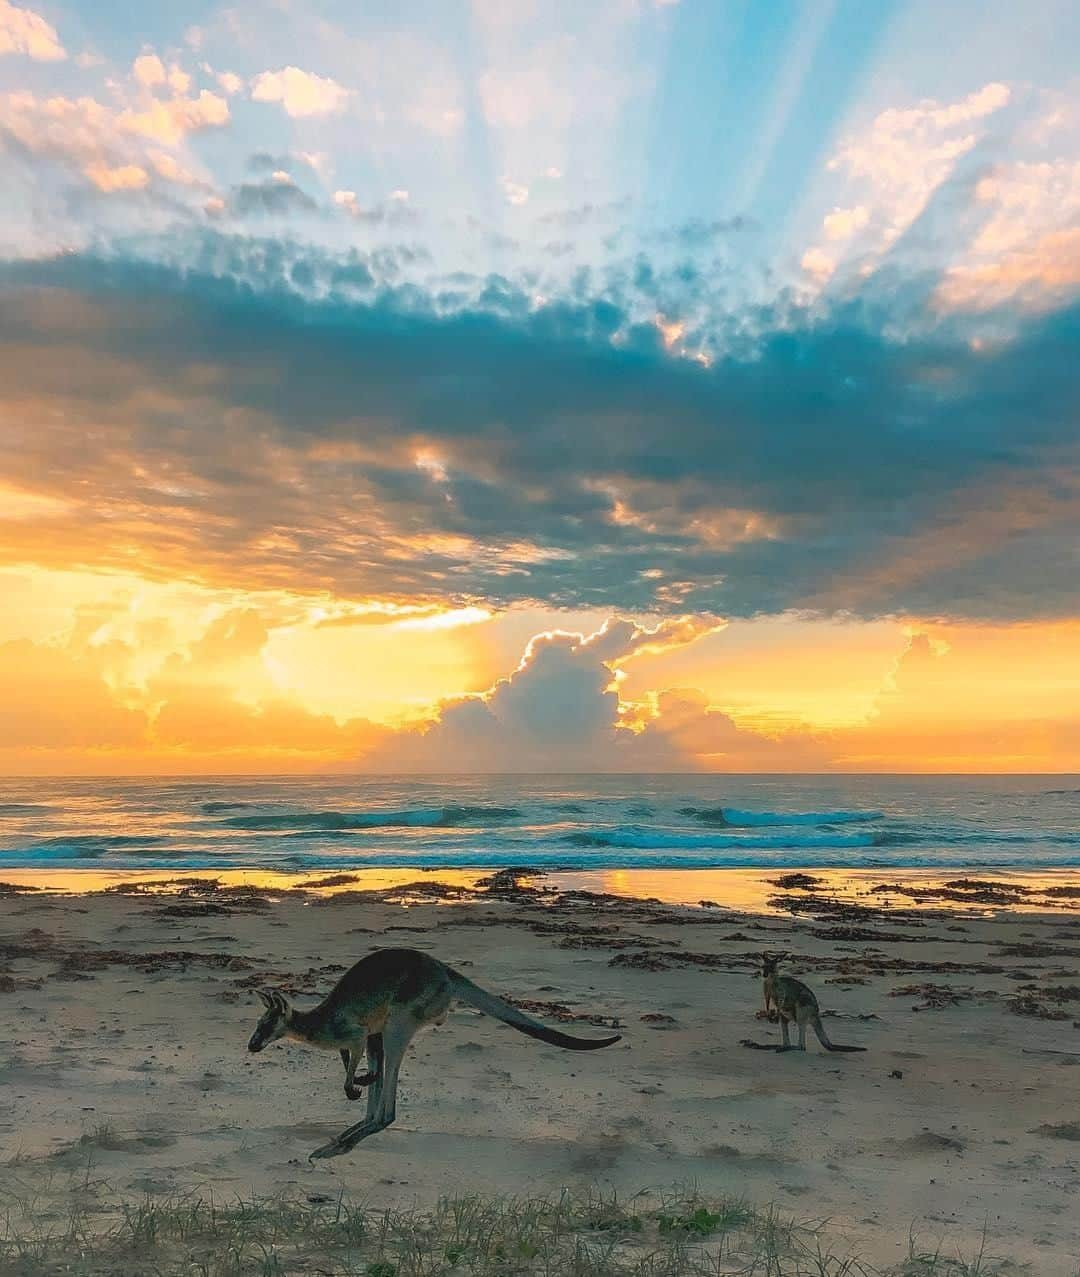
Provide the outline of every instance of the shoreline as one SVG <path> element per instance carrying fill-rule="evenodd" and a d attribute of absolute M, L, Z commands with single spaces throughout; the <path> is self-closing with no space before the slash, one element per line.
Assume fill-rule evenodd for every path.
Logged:
<path fill-rule="evenodd" d="M 633 900 L 655 900 L 668 906 L 708 906 L 728 910 L 781 914 L 789 911 L 774 901 L 785 882 L 811 881 L 820 895 L 885 910 L 936 909 L 955 912 L 1080 913 L 1080 869 L 998 870 L 975 866 L 954 869 L 776 868 L 551 870 L 509 866 L 497 869 L 417 868 L 281 871 L 254 869 L 122 869 L 118 870 L 13 868 L 0 871 L 0 896 L 9 885 L 33 892 L 85 895 L 121 890 L 127 885 L 166 891 L 183 890 L 184 884 L 216 881 L 224 887 L 327 895 L 350 890 L 383 891 L 418 882 L 471 889 L 497 875 L 507 875 L 555 892 L 583 891 Z M 983 889 L 956 890 L 955 883 L 982 885 Z"/>
<path fill-rule="evenodd" d="M 466 1176 L 469 1193 L 524 1197 L 601 1188 L 622 1195 L 694 1183 L 704 1195 L 735 1195 L 803 1218 L 830 1219 L 837 1235 L 882 1272 L 902 1271 L 910 1229 L 972 1255 L 983 1245 L 1045 1277 L 1075 1277 L 1080 1249 L 1080 1112 L 1074 1066 L 1080 1065 L 1080 896 L 1037 909 L 1032 884 L 978 878 L 970 890 L 856 871 L 827 886 L 784 872 L 741 872 L 764 908 L 685 904 L 586 888 L 571 875 L 471 875 L 456 884 L 413 871 L 377 888 L 369 871 L 324 888 L 179 875 L 146 872 L 94 892 L 15 891 L 0 898 L 0 1189 L 13 1200 L 30 1197 L 46 1227 L 85 1205 L 111 1219 L 125 1203 L 216 1195 L 334 1201 L 342 1193 L 376 1208 L 429 1209 Z M 398 1122 L 345 1158 L 308 1164 L 308 1152 L 355 1120 L 336 1055 L 281 1042 L 252 1058 L 245 1045 L 261 1009 L 255 989 L 278 987 L 304 1007 L 325 994 L 347 966 L 373 948 L 395 946 L 428 950 L 543 1020 L 588 1034 L 590 1025 L 616 1025 L 624 1041 L 584 1057 L 534 1043 L 479 1012 L 455 1006 L 445 1027 L 419 1036 L 404 1063 Z M 745 1050 L 743 1039 L 776 1042 L 777 1028 L 762 1019 L 759 954 L 787 950 L 787 969 L 815 989 L 832 1040 L 866 1047 L 865 1055 L 827 1055 L 812 1038 L 806 1054 Z M 915 896 L 872 890 L 901 885 Z"/>

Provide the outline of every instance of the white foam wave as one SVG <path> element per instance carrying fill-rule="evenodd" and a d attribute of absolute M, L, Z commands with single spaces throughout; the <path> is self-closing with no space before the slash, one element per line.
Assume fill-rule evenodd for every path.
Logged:
<path fill-rule="evenodd" d="M 787 826 L 815 826 L 860 823 L 880 820 L 883 814 L 879 811 L 849 811 L 841 810 L 814 812 L 790 812 L 752 811 L 733 808 L 722 808 L 725 820 L 729 826 L 738 827 Z"/>
<path fill-rule="evenodd" d="M 875 845 L 873 836 L 866 833 L 838 834 L 826 832 L 754 835 L 750 834 L 695 834 L 642 826 L 623 826 L 604 829 L 596 829 L 569 835 L 566 841 L 579 847 L 618 848 L 645 850 L 681 849 L 719 850 L 724 849 L 760 850 L 814 848 L 855 848 Z"/>

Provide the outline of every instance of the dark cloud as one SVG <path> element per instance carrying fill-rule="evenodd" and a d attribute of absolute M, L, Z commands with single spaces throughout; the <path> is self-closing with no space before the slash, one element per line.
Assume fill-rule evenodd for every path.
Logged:
<path fill-rule="evenodd" d="M 611 220 L 628 210 L 632 202 L 628 196 L 603 203 L 587 203 L 567 209 L 550 211 L 539 216 L 538 223 L 544 225 L 554 225 L 566 228 L 582 227 L 593 223 Z"/>
<path fill-rule="evenodd" d="M 1080 307 L 1015 320 L 1007 337 L 976 346 L 961 323 L 914 310 L 900 285 L 805 311 L 786 301 L 718 323 L 711 367 L 674 356 L 664 344 L 635 285 L 591 295 L 586 276 L 540 306 L 529 289 L 497 275 L 436 293 L 409 282 L 400 249 L 340 258 L 277 241 L 207 237 L 184 268 L 75 255 L 6 268 L 0 317 L 0 385 L 11 429 L 4 468 L 11 481 L 72 503 L 71 539 L 99 562 L 128 562 L 134 540 L 148 565 L 255 583 L 334 588 L 342 593 L 744 615 L 795 609 L 1001 618 L 1076 614 L 1078 576 Z"/>
<path fill-rule="evenodd" d="M 319 206 L 317 202 L 291 181 L 271 179 L 263 182 L 241 184 L 232 189 L 229 200 L 229 207 L 237 216 L 285 216 L 295 213 L 317 213 Z"/>
<path fill-rule="evenodd" d="M 652 238 L 659 244 L 671 244 L 687 249 L 696 249 L 708 246 L 718 239 L 735 234 L 758 231 L 762 228 L 755 220 L 743 215 L 736 215 L 728 218 L 707 220 L 697 218 L 691 219 L 679 225 L 656 233 Z"/>
<path fill-rule="evenodd" d="M 275 172 L 287 172 L 295 175 L 299 171 L 309 175 L 317 171 L 312 157 L 294 152 L 272 153 L 265 151 L 251 153 L 247 162 L 247 167 L 250 172 L 257 174 L 271 174 Z"/>

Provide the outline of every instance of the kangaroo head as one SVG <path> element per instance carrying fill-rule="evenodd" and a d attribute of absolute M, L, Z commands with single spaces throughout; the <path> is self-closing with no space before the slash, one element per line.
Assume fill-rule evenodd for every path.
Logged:
<path fill-rule="evenodd" d="M 267 1045 L 279 1039 L 288 1032 L 292 1015 L 292 1007 L 283 994 L 273 989 L 260 989 L 256 992 L 266 1007 L 247 1046 L 250 1052 L 259 1052 Z"/>
<path fill-rule="evenodd" d="M 770 953 L 766 951 L 761 954 L 762 968 L 761 975 L 766 978 L 776 974 L 780 965 L 789 955 L 786 953 Z"/>

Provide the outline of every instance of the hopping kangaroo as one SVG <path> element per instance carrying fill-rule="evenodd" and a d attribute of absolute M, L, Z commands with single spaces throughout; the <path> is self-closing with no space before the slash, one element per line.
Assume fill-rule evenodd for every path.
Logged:
<path fill-rule="evenodd" d="M 381 949 L 358 961 L 319 1005 L 306 1011 L 294 1008 L 278 990 L 259 990 L 266 1008 L 250 1040 L 249 1050 L 256 1053 L 278 1038 L 286 1037 L 325 1049 L 339 1050 L 345 1067 L 345 1092 L 349 1099 L 359 1099 L 362 1087 L 369 1087 L 366 1117 L 311 1154 L 311 1159 L 333 1157 L 346 1153 L 362 1140 L 390 1125 L 395 1120 L 398 1073 L 407 1047 L 420 1028 L 445 1022 L 450 1004 L 455 998 L 508 1024 L 531 1037 L 571 1050 L 594 1050 L 620 1041 L 619 1035 L 596 1039 L 576 1038 L 541 1024 L 433 957 L 411 949 Z M 362 1051 L 366 1054 L 366 1071 L 357 1076 Z"/>
<path fill-rule="evenodd" d="M 762 953 L 762 969 L 765 1009 L 768 1014 L 775 1008 L 780 1021 L 783 1045 L 774 1049 L 781 1051 L 795 1049 L 806 1051 L 806 1026 L 811 1027 L 823 1047 L 830 1052 L 862 1052 L 867 1048 L 831 1043 L 822 1023 L 817 997 L 807 985 L 792 977 L 779 974 L 778 965 L 790 955 Z M 798 1048 L 791 1047 L 788 1025 L 793 1022 L 797 1025 L 799 1037 Z"/>

